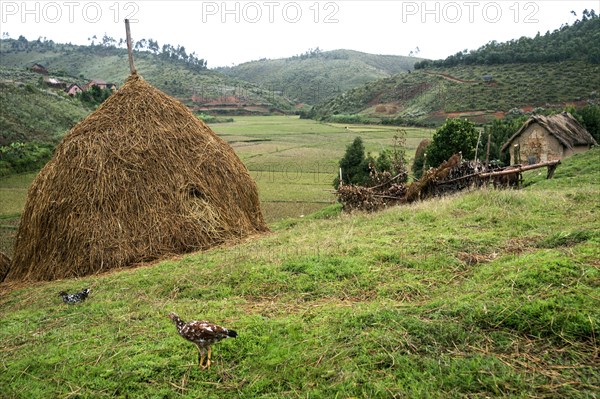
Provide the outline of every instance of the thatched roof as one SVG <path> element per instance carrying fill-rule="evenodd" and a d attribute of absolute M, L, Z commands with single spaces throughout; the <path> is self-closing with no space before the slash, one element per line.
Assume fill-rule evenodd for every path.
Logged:
<path fill-rule="evenodd" d="M 512 141 L 528 128 L 532 123 L 537 123 L 543 127 L 551 134 L 558 139 L 561 144 L 570 149 L 576 146 L 587 145 L 597 145 L 597 143 L 588 131 L 568 112 L 562 112 L 562 113 L 550 116 L 536 115 L 531 116 L 523 125 L 504 145 L 501 149 L 502 153 L 511 145 Z"/>
<path fill-rule="evenodd" d="M 87 275 L 180 253 L 192 252 L 267 230 L 261 211 L 256 186 L 245 167 L 229 145 L 221 139 L 182 104 L 148 84 L 138 74 L 132 74 L 122 88 L 110 97 L 94 112 L 74 127 L 58 146 L 52 160 L 43 168 L 31 186 L 17 236 L 12 263 L 6 280 L 48 280 Z"/>

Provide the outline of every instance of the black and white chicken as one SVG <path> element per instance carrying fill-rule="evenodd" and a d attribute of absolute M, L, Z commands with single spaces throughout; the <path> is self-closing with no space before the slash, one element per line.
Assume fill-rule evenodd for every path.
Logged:
<path fill-rule="evenodd" d="M 85 301 L 85 300 L 90 292 L 90 289 L 86 288 L 81 291 L 73 294 L 69 294 L 65 291 L 61 291 L 58 295 L 62 297 L 64 303 L 71 304 L 73 304 Z"/>

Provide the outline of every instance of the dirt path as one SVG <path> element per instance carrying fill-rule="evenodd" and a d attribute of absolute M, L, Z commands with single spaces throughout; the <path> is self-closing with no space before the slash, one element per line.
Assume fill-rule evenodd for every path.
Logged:
<path fill-rule="evenodd" d="M 456 83 L 463 84 L 469 84 L 478 83 L 475 81 L 468 81 L 457 78 L 452 76 L 448 74 L 440 73 L 429 72 L 425 72 L 425 73 L 436 76 L 439 76 L 445 79 Z"/>

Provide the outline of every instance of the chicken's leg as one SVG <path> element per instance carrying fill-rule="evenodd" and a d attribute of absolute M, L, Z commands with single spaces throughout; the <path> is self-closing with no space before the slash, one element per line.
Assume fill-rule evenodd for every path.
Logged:
<path fill-rule="evenodd" d="M 207 357 L 206 368 L 210 368 L 211 360 L 210 362 L 211 356 L 211 348 L 209 345 L 208 349 L 208 353 Z"/>
<path fill-rule="evenodd" d="M 198 355 L 198 362 L 199 360 L 198 366 L 203 369 L 207 367 L 203 365 L 203 364 L 205 357 L 205 352 L 203 348 L 198 347 L 199 352 Z"/>

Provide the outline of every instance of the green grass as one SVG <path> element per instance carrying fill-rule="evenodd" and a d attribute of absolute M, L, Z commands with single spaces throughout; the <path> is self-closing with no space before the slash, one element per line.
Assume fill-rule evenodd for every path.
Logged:
<path fill-rule="evenodd" d="M 37 173 L 28 173 L 24 174 L 14 175 L 0 179 L 1 185 L 0 191 L 2 194 L 2 200 L 0 208 L 0 218 L 13 217 L 22 213 L 25 202 L 27 196 L 27 192 L 31 183 L 35 177 Z"/>
<path fill-rule="evenodd" d="M 27 192 L 31 183 L 35 177 L 35 173 L 15 175 L 8 177 L 4 177 L 0 179 L 0 251 L 11 256 L 20 216 L 23 211 L 27 196 Z"/>
<path fill-rule="evenodd" d="M 3 288 L 0 294 L 0 383 L 5 398 L 87 397 L 240 398 L 354 397 L 377 398 L 429 397 L 433 398 L 534 397 L 596 398 L 599 389 L 597 336 L 600 322 L 600 238 L 598 149 L 565 160 L 551 181 L 539 181 L 519 191 L 482 190 L 390 209 L 376 214 L 339 214 L 339 207 L 326 208 L 317 215 L 275 224 L 273 233 L 236 246 L 183 256 L 130 270 L 72 280 Z M 166 315 L 173 310 L 185 319 L 204 318 L 238 330 L 239 338 L 218 344 L 213 351 L 214 366 L 208 371 L 198 370 L 196 348 L 179 337 Z M 92 288 L 89 301 L 73 307 L 61 304 L 57 291 Z"/>

